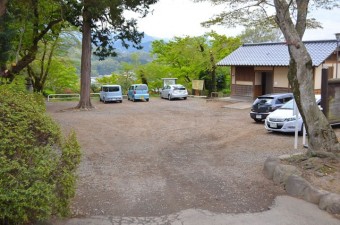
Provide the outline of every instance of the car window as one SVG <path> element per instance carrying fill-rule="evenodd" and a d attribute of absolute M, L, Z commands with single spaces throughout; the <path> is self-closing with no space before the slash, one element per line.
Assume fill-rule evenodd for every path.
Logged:
<path fill-rule="evenodd" d="M 145 85 L 138 85 L 137 87 L 136 85 L 136 90 L 147 90 L 147 86 Z"/>
<path fill-rule="evenodd" d="M 285 103 L 291 100 L 293 98 L 291 97 L 287 97 L 285 98 L 284 99 L 284 103 Z"/>
<path fill-rule="evenodd" d="M 278 98 L 275 103 L 276 104 L 283 104 L 284 103 L 284 99 L 282 98 Z"/>
<path fill-rule="evenodd" d="M 294 100 L 291 100 L 289 101 L 282 106 L 281 109 L 293 109 L 294 107 Z"/>
<path fill-rule="evenodd" d="M 273 100 L 273 98 L 257 98 L 254 103 L 254 105 L 257 104 L 271 104 Z"/>
<path fill-rule="evenodd" d="M 113 86 L 115 87 L 105 87 L 105 90 L 103 91 L 108 92 L 115 92 L 119 91 L 119 87 L 117 86 Z"/>
<path fill-rule="evenodd" d="M 184 86 L 176 86 L 175 85 L 174 90 L 186 90 Z"/>

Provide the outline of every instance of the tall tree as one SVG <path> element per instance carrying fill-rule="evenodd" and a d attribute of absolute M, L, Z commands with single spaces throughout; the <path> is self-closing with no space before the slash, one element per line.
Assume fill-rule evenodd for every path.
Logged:
<path fill-rule="evenodd" d="M 157 0 L 85 0 L 81 1 L 71 0 L 65 0 L 64 3 L 68 21 L 77 26 L 80 27 L 83 35 L 82 44 L 81 69 L 81 97 L 79 103 L 76 108 L 83 109 L 89 109 L 93 107 L 91 103 L 90 96 L 91 49 L 91 42 L 95 47 L 94 54 L 98 56 L 101 60 L 109 56 L 117 56 L 113 45 L 116 40 L 121 40 L 124 47 L 129 47 L 128 40 L 133 46 L 140 50 L 141 46 L 139 45 L 144 34 L 137 31 L 137 23 L 135 19 L 126 19 L 123 14 L 126 9 L 138 13 L 143 17 L 147 15 L 149 11 L 149 6 L 157 2 Z"/>
<path fill-rule="evenodd" d="M 320 8 L 331 9 L 339 6 L 338 0 L 284 0 L 242 1 L 226 0 L 222 1 L 218 0 L 195 0 L 196 2 L 201 1 L 209 1 L 218 4 L 228 4 L 229 11 L 223 12 L 210 20 L 203 23 L 203 25 L 208 26 L 212 24 L 221 24 L 229 26 L 234 26 L 235 24 L 248 26 L 261 24 L 268 26 L 279 27 L 283 34 L 286 40 L 291 60 L 290 63 L 288 76 L 289 82 L 293 90 L 298 107 L 306 126 L 307 132 L 309 136 L 308 142 L 308 150 L 310 154 L 323 153 L 340 153 L 340 145 L 334 132 L 327 120 L 316 104 L 314 94 L 313 71 L 311 58 L 307 50 L 302 41 L 304 33 L 307 27 L 320 27 L 320 24 L 312 18 L 308 18 L 308 12 L 314 9 Z"/>

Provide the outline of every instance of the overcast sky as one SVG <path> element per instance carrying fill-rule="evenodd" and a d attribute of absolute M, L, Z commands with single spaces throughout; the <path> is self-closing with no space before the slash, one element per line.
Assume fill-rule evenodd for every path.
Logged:
<path fill-rule="evenodd" d="M 153 14 L 149 14 L 146 18 L 141 19 L 139 22 L 139 30 L 144 32 L 148 35 L 160 38 L 172 38 L 175 36 L 198 36 L 210 31 L 213 30 L 220 34 L 224 34 L 228 36 L 235 36 L 241 33 L 242 28 L 230 29 L 220 26 L 215 26 L 208 28 L 204 28 L 200 26 L 200 22 L 206 21 L 215 14 L 224 9 L 221 6 L 217 7 L 212 6 L 209 2 L 195 3 L 191 0 L 160 0 L 150 8 L 154 9 Z M 340 9 L 334 10 L 318 10 L 317 12 L 313 12 L 314 17 L 323 25 L 324 29 L 312 30 L 307 30 L 304 36 L 304 40 L 322 40 L 335 39 L 334 33 L 340 33 Z"/>

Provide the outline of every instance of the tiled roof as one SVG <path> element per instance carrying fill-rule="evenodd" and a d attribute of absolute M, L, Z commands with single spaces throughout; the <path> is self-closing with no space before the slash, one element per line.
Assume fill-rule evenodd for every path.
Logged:
<path fill-rule="evenodd" d="M 227 66 L 231 65 L 238 66 L 288 66 L 290 58 L 288 51 L 288 46 L 284 42 L 280 43 L 271 43 L 249 44 L 245 44 L 240 47 L 229 55 L 216 64 L 222 66 Z M 313 66 L 318 66 L 336 50 L 337 43 L 336 40 L 325 40 L 323 41 L 305 41 L 304 43 L 308 51 L 311 56 L 313 62 Z"/>

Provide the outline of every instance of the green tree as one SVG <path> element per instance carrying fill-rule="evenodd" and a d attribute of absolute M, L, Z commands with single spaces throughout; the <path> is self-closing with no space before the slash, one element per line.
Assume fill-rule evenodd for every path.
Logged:
<path fill-rule="evenodd" d="M 78 40 L 73 36 L 73 33 L 59 27 L 57 31 L 57 28 L 52 35 L 45 36 L 41 41 L 35 60 L 27 66 L 28 75 L 32 82 L 34 91 L 37 92 L 43 92 L 45 87 L 45 83 L 49 80 L 49 85 L 55 85 L 52 89 L 58 93 L 62 93 L 66 90 L 70 91 L 79 89 L 73 85 L 78 84 L 78 79 L 76 73 L 76 68 L 71 68 L 69 57 L 67 55 L 67 47 L 74 44 L 78 44 Z M 65 73 L 65 70 L 70 73 L 68 74 Z M 69 84 L 68 84 L 66 79 L 69 79 Z M 57 68 L 58 65 L 61 68 Z M 55 75 L 61 75 L 59 77 Z M 50 78 L 48 77 L 53 76 Z"/>
<path fill-rule="evenodd" d="M 283 41 L 283 39 L 282 32 L 277 27 L 276 29 L 271 27 L 263 26 L 259 26 L 255 27 L 246 27 L 246 28 L 239 36 L 241 39 L 243 43 L 253 43 L 272 42 L 278 42 Z"/>
<path fill-rule="evenodd" d="M 90 98 L 91 73 L 91 42 L 96 46 L 94 53 L 102 59 L 109 56 L 117 56 L 113 45 L 116 40 L 121 40 L 123 46 L 128 47 L 129 45 L 127 41 L 131 42 L 133 47 L 142 48 L 139 44 L 144 34 L 139 32 L 138 33 L 136 19 L 127 20 L 122 13 L 126 10 L 130 10 L 139 13 L 143 16 L 146 16 L 149 11 L 149 5 L 156 3 L 158 0 L 113 0 L 86 0 L 82 1 L 70 0 L 65 0 L 65 6 L 67 6 L 67 20 L 74 25 L 80 27 L 82 32 L 82 46 L 81 69 L 81 89 L 80 87 L 81 97 L 79 103 L 76 108 L 84 109 L 93 108 Z"/>
<path fill-rule="evenodd" d="M 50 69 L 49 70 L 49 74 L 46 81 L 43 93 L 79 93 L 79 77 L 78 77 L 76 69 L 72 63 L 66 58 L 57 58 L 52 60 Z"/>
<path fill-rule="evenodd" d="M 14 79 L 15 75 L 19 73 L 35 60 L 41 42 L 46 36 L 50 35 L 55 31 L 54 28 L 62 22 L 60 2 L 55 0 L 46 0 L 42 1 L 36 0 L 11 0 L 6 4 L 7 9 L 4 17 L 10 16 L 11 20 L 6 22 L 6 26 L 9 26 L 11 30 L 15 30 L 15 36 L 11 38 L 10 42 L 12 46 L 11 57 L 8 59 L 16 59 L 8 64 L 7 68 L 3 67 L 2 69 L 8 69 L 7 76 L 11 83 Z"/>
<path fill-rule="evenodd" d="M 171 70 L 167 73 L 177 78 L 179 83 L 183 82 L 190 86 L 192 79 L 199 79 L 203 78 L 210 81 L 209 90 L 211 92 L 216 90 L 216 63 L 224 57 L 240 46 L 241 43 L 239 38 L 229 38 L 223 35 L 219 35 L 215 32 L 211 32 L 202 36 L 196 37 L 188 37 L 182 38 L 176 37 L 167 43 L 162 40 L 153 42 L 152 45 L 153 49 L 152 54 L 156 57 L 155 62 L 168 66 Z M 218 70 L 224 69 L 222 67 Z"/>
<path fill-rule="evenodd" d="M 288 1 L 284 0 L 262 1 L 241 1 L 227 0 L 223 1 L 215 0 L 195 0 L 196 2 L 201 1 L 209 1 L 215 4 L 228 4 L 229 11 L 225 11 L 210 20 L 201 24 L 206 26 L 217 24 L 231 26 L 237 25 L 252 26 L 266 26 L 279 27 L 283 34 L 287 43 L 290 56 L 290 63 L 288 77 L 291 86 L 300 112 L 306 126 L 307 132 L 310 138 L 308 140 L 308 150 L 310 154 L 314 154 L 318 153 L 327 154 L 340 153 L 340 145 L 334 132 L 323 113 L 319 109 L 316 103 L 314 95 L 313 70 L 311 58 L 307 50 L 302 41 L 303 36 L 307 28 L 315 28 L 321 26 L 314 18 L 308 18 L 308 12 L 319 8 L 330 9 L 340 6 L 337 0 L 318 1 L 318 0 L 310 1 L 292 0 Z"/>
<path fill-rule="evenodd" d="M 112 74 L 109 76 L 104 76 L 100 78 L 97 78 L 97 82 L 100 84 L 104 85 L 105 84 L 118 84 L 118 78 L 117 78 L 119 75 L 112 73 L 114 74 Z"/>

